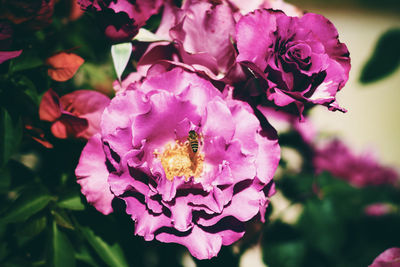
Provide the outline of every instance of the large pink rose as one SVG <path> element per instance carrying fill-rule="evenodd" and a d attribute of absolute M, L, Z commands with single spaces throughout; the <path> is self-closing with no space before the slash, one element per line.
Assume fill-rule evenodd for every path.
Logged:
<path fill-rule="evenodd" d="M 279 106 L 285 106 L 294 103 L 301 113 L 306 104 L 319 104 L 327 106 L 331 110 L 343 110 L 336 102 L 335 95 L 347 82 L 350 68 L 350 62 L 349 53 L 346 46 L 338 41 L 338 32 L 332 23 L 323 16 L 312 13 L 308 13 L 301 17 L 290 17 L 281 12 L 269 10 L 257 10 L 241 18 L 236 27 L 236 36 L 239 53 L 237 61 L 251 69 L 260 80 L 261 92 L 265 93 L 268 99 Z"/>
<path fill-rule="evenodd" d="M 222 245 L 230 245 L 244 235 L 244 222 L 260 215 L 262 220 L 271 195 L 274 190 L 272 179 L 280 158 L 280 150 L 272 129 L 262 128 L 249 105 L 243 102 L 224 97 L 210 82 L 176 67 L 171 71 L 148 78 L 141 83 L 131 85 L 129 89 L 120 92 L 104 111 L 101 124 L 101 136 L 94 136 L 82 153 L 76 174 L 87 180 L 102 177 L 102 191 L 109 200 L 107 189 L 111 189 L 114 196 L 124 200 L 126 204 L 126 211 L 136 223 L 135 234 L 143 236 L 147 240 L 157 239 L 162 242 L 173 242 L 186 246 L 194 257 L 205 259 L 216 256 Z M 104 203 L 95 203 L 100 188 L 85 188 L 81 182 L 82 190 L 95 206 L 104 213 Z M 96 163 L 104 167 L 99 168 Z M 96 145 L 99 149 L 93 149 Z"/>

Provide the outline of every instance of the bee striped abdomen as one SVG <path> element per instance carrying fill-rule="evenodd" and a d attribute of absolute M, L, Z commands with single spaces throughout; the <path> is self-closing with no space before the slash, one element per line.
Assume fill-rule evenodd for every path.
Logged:
<path fill-rule="evenodd" d="M 194 154 L 195 153 L 198 151 L 199 146 L 198 135 L 195 131 L 191 130 L 190 132 L 189 130 L 189 134 L 188 138 L 189 144 Z"/>

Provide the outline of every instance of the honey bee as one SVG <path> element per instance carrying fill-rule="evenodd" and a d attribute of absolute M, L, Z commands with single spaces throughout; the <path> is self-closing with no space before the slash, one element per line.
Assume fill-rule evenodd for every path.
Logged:
<path fill-rule="evenodd" d="M 193 130 L 191 130 L 190 129 L 188 138 L 189 144 L 194 154 L 195 153 L 198 151 L 199 146 L 199 142 L 198 138 L 199 138 L 198 134 Z"/>

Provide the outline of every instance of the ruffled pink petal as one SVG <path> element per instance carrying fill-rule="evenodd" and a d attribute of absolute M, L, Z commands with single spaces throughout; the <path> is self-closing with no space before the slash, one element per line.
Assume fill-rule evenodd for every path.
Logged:
<path fill-rule="evenodd" d="M 172 233 L 164 232 L 159 233 L 156 237 L 156 239 L 162 242 L 169 243 L 177 243 L 186 246 L 189 250 L 192 255 L 198 259 L 210 259 L 213 257 L 217 256 L 222 244 L 222 240 L 221 236 L 212 233 L 208 233 L 196 226 L 194 226 L 190 233 L 182 233 L 182 235 L 177 235 Z"/>
<path fill-rule="evenodd" d="M 77 176 L 77 181 L 81 186 L 81 192 L 85 195 L 88 202 L 94 206 L 97 210 L 106 215 L 112 212 L 113 210 L 111 203 L 114 197 L 110 190 L 110 185 L 106 182 L 109 174 L 105 162 L 105 156 L 102 147 L 101 137 L 100 134 L 95 134 L 87 143 L 83 150 L 77 167 L 74 174 Z"/>
<path fill-rule="evenodd" d="M 195 74 L 184 71 L 182 68 L 174 68 L 174 69 L 165 73 L 152 77 L 142 84 L 141 91 L 145 92 L 149 92 L 155 89 L 168 91 L 176 95 L 179 95 L 182 100 L 192 101 L 190 102 L 197 107 L 197 113 L 201 114 L 204 108 L 208 102 L 216 96 L 220 95 L 220 93 L 210 82 L 206 80 L 201 78 Z M 195 88 L 190 90 L 189 88 Z"/>
<path fill-rule="evenodd" d="M 217 98 L 207 104 L 203 118 L 202 125 L 202 133 L 207 139 L 207 136 L 221 136 L 225 139 L 226 145 L 231 141 L 233 136 L 235 132 L 235 125 L 232 119 L 232 115 L 229 109 L 222 99 Z"/>
<path fill-rule="evenodd" d="M 200 217 L 197 223 L 203 226 L 210 226 L 215 225 L 219 221 L 224 218 L 230 216 L 234 217 L 240 221 L 244 222 L 249 220 L 255 216 L 259 212 L 260 208 L 261 201 L 265 197 L 262 191 L 258 191 L 257 189 L 252 186 L 248 186 L 248 187 L 237 193 L 233 195 L 231 203 L 225 207 L 223 213 L 214 217 L 207 219 Z"/>
<path fill-rule="evenodd" d="M 143 236 L 146 241 L 150 241 L 150 240 L 154 239 L 154 233 L 159 229 L 163 227 L 171 227 L 171 219 L 167 217 L 163 214 L 158 215 L 154 215 L 150 214 L 143 203 L 139 201 L 136 197 L 132 197 L 128 196 L 123 198 L 126 204 L 126 210 L 127 214 L 130 214 L 132 218 L 135 222 L 135 234 L 138 235 Z"/>
<path fill-rule="evenodd" d="M 194 106 L 188 101 L 181 101 L 174 95 L 165 91 L 160 91 L 148 96 L 151 104 L 151 109 L 145 114 L 141 114 L 136 117 L 132 123 L 133 145 L 137 146 L 142 140 L 146 139 L 146 151 L 151 154 L 156 148 L 161 149 L 169 142 L 174 142 L 175 134 L 174 129 L 183 119 L 187 118 L 194 123 L 198 124 L 200 120 L 200 116 L 195 112 L 196 110 Z"/>
<path fill-rule="evenodd" d="M 110 134 L 114 134 L 118 129 L 131 128 L 131 119 L 134 115 L 148 112 L 150 110 L 150 106 L 149 101 L 146 97 L 144 93 L 134 90 L 129 90 L 115 96 L 108 107 L 104 111 L 102 116 L 101 123 L 102 135 L 105 136 Z"/>
<path fill-rule="evenodd" d="M 236 125 L 235 129 L 235 133 L 233 139 L 241 141 L 242 152 L 246 154 L 254 153 L 257 149 L 258 145 L 255 139 L 256 134 L 260 126 L 259 122 L 253 114 L 252 110 L 248 104 L 240 101 L 227 101 L 235 124 Z"/>
<path fill-rule="evenodd" d="M 272 33 L 276 31 L 277 27 L 276 17 L 271 15 L 267 12 L 256 10 L 240 19 L 236 26 L 236 37 L 239 54 L 236 60 L 237 62 L 248 61 L 252 62 L 263 71 L 267 65 L 266 58 L 267 53 L 270 53 L 273 38 Z"/>
<path fill-rule="evenodd" d="M 275 133 L 268 133 L 268 130 L 262 130 L 260 134 L 255 137 L 259 145 L 256 160 L 257 177 L 264 185 L 269 183 L 272 180 L 280 160 L 280 148 L 277 137 L 276 137 Z"/>

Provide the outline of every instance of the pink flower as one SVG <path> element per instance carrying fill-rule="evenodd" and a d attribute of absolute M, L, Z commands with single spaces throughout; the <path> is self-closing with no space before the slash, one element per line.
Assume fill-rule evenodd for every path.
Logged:
<path fill-rule="evenodd" d="M 152 15 L 157 14 L 164 0 L 139 0 L 135 1 L 123 0 L 77 0 L 83 10 L 94 13 L 96 16 L 99 25 L 102 29 L 107 37 L 113 42 L 119 42 L 130 41 L 137 34 L 140 27 L 144 26 L 146 22 Z"/>
<path fill-rule="evenodd" d="M 364 155 L 355 155 L 350 151 L 348 147 L 338 140 L 334 140 L 321 148 L 317 148 L 315 153 L 314 164 L 317 172 L 326 171 L 330 172 L 334 176 L 347 181 L 354 186 L 361 187 L 371 185 L 376 185 L 387 184 L 396 185 L 399 181 L 399 176 L 393 169 L 379 165 L 374 157 L 368 154 Z"/>
<path fill-rule="evenodd" d="M 232 41 L 235 34 L 235 22 L 232 10 L 228 5 L 220 4 L 212 4 L 205 1 L 194 2 L 196 3 L 189 2 L 180 9 L 167 4 L 164 7 L 163 17 L 157 33 L 159 37 L 171 42 L 162 42 L 152 44 L 138 63 L 139 70 L 144 67 L 147 69 L 152 65 L 160 62 L 174 66 L 180 66 L 192 71 L 206 76 L 214 80 L 221 80 L 227 83 L 239 78 L 242 74 L 240 67 L 235 61 L 236 56 L 236 52 Z"/>
<path fill-rule="evenodd" d="M 240 19 L 236 28 L 236 36 L 239 53 L 237 61 L 251 69 L 260 80 L 261 88 L 269 100 L 282 107 L 294 103 L 301 113 L 305 104 L 319 104 L 327 106 L 331 110 L 342 110 L 335 101 L 335 94 L 347 83 L 350 67 L 349 53 L 346 46 L 339 42 L 337 31 L 331 22 L 321 15 L 308 13 L 301 17 L 290 17 L 281 12 L 269 10 L 256 10 Z"/>
<path fill-rule="evenodd" d="M 365 207 L 364 211 L 365 213 L 366 214 L 370 216 L 382 216 L 391 213 L 393 210 L 394 212 L 394 207 L 391 205 L 387 203 L 373 203 L 375 204 L 371 204 Z"/>
<path fill-rule="evenodd" d="M 369 267 L 400 267 L 400 248 L 394 247 L 386 250 L 379 255 L 373 262 Z"/>
<path fill-rule="evenodd" d="M 70 138 L 68 137 L 89 139 L 93 135 L 99 131 L 101 114 L 110 101 L 108 97 L 98 92 L 89 90 L 79 90 L 65 95 L 60 98 L 51 88 L 43 96 L 39 110 L 39 115 L 41 120 L 52 122 L 51 130 L 54 136 L 58 138 Z"/>
<path fill-rule="evenodd" d="M 178 67 L 168 72 L 153 76 L 117 94 L 103 113 L 101 124 L 101 137 L 92 137 L 102 141 L 102 149 L 88 149 L 83 151 L 77 170 L 77 176 L 83 176 L 79 170 L 85 169 L 86 180 L 102 177 L 103 181 L 107 180 L 112 193 L 126 202 L 126 211 L 136 223 L 135 234 L 143 236 L 147 240 L 157 239 L 162 242 L 178 243 L 186 246 L 194 257 L 205 259 L 216 256 L 222 245 L 230 245 L 244 235 L 244 223 L 258 215 L 263 220 L 266 207 L 274 190 L 272 179 L 278 164 L 280 152 L 276 137 L 271 134 L 272 129 L 263 129 L 249 106 L 243 102 L 226 98 L 209 82 L 192 73 L 185 72 Z M 98 158 L 98 163 L 106 165 L 101 155 L 105 155 L 107 167 L 99 168 L 90 159 Z"/>

